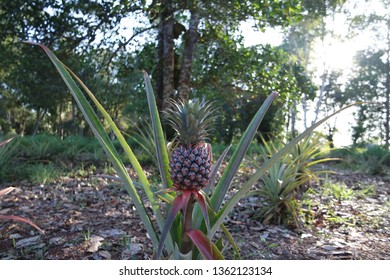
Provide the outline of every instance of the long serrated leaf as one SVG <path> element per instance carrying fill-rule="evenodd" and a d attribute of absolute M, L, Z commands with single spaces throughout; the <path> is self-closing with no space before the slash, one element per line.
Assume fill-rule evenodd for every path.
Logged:
<path fill-rule="evenodd" d="M 40 46 L 48 56 L 54 65 L 70 91 L 94 134 L 112 162 L 123 182 L 125 187 L 132 199 L 138 212 L 153 243 L 156 247 L 158 244 L 158 240 L 156 232 L 149 216 L 142 201 L 141 200 L 120 158 L 120 156 L 117 152 L 95 112 L 74 80 L 71 75 L 50 49 L 43 45 L 30 42 L 25 42 L 28 43 Z"/>
<path fill-rule="evenodd" d="M 259 109 L 244 133 L 241 138 L 235 151 L 232 156 L 228 165 L 223 173 L 221 178 L 210 200 L 212 208 L 216 211 L 218 211 L 235 175 L 236 174 L 241 163 L 256 132 L 266 113 L 277 95 L 277 93 L 273 91 L 267 98 Z"/>
<path fill-rule="evenodd" d="M 226 203 L 217 213 L 217 219 L 213 225 L 211 230 L 208 236 L 210 238 L 214 235 L 222 223 L 225 218 L 228 214 L 239 201 L 241 199 L 248 193 L 250 189 L 256 181 L 260 179 L 275 163 L 288 153 L 303 139 L 312 132 L 318 127 L 332 117 L 349 108 L 359 103 L 355 103 L 347 106 L 324 118 L 310 127 L 295 138 L 286 145 L 279 151 L 275 154 L 260 167 L 248 180 Z"/>
<path fill-rule="evenodd" d="M 204 234 L 199 230 L 193 229 L 186 232 L 186 233 L 201 253 L 204 258 L 204 259 L 211 260 L 222 260 L 224 259 L 221 252 L 219 250 Z"/>
<path fill-rule="evenodd" d="M 0 147 L 4 146 L 5 145 L 14 139 L 12 138 L 5 140 L 1 142 L 0 143 Z"/>
<path fill-rule="evenodd" d="M 119 156 L 116 155 L 114 151 L 110 149 L 106 142 L 101 139 L 100 135 L 95 134 L 95 136 L 99 141 L 101 145 L 110 159 L 114 166 L 114 167 L 122 181 L 126 190 L 132 199 L 133 202 L 150 237 L 154 246 L 157 246 L 158 242 L 157 232 L 156 231 L 144 205 L 124 165 Z"/>
<path fill-rule="evenodd" d="M 240 251 L 238 246 L 234 239 L 224 224 L 221 224 L 221 228 L 226 238 L 232 247 L 234 253 L 236 257 L 236 259 L 241 259 Z"/>
<path fill-rule="evenodd" d="M 220 166 L 224 159 L 228 153 L 231 147 L 231 145 L 229 145 L 224 151 L 215 163 L 212 170 L 208 186 L 205 189 L 205 197 L 207 197 L 207 196 L 210 191 L 212 185 L 213 185 Z M 204 214 L 203 216 L 200 208 L 198 204 L 196 204 L 194 209 L 194 213 L 193 220 L 194 228 L 199 228 L 203 220 Z"/>
<path fill-rule="evenodd" d="M 16 188 L 11 187 L 7 187 L 7 188 L 0 190 L 0 197 L 1 197 L 9 193 L 15 189 Z"/>
<path fill-rule="evenodd" d="M 161 233 L 160 241 L 158 245 L 158 248 L 156 258 L 160 259 L 163 248 L 165 244 L 166 239 L 170 229 L 177 214 L 181 209 L 185 209 L 187 206 L 189 201 L 192 194 L 191 192 L 183 192 L 182 194 L 177 196 L 173 201 L 166 219 L 164 227 Z"/>
<path fill-rule="evenodd" d="M 158 165 L 163 185 L 164 188 L 168 188 L 172 187 L 172 182 L 170 178 L 169 171 L 169 161 L 166 143 L 159 115 L 158 109 L 156 104 L 155 97 L 152 87 L 150 79 L 147 73 L 144 71 L 144 77 L 148 102 L 153 129 L 153 132 L 156 145 L 156 152 L 158 161 Z"/>
<path fill-rule="evenodd" d="M 207 233 L 210 229 L 210 223 L 208 214 L 207 203 L 205 195 L 205 193 L 201 191 L 197 192 L 194 192 L 194 195 L 197 201 L 203 215 L 205 222 L 207 230 Z"/>
<path fill-rule="evenodd" d="M 224 151 L 218 159 L 213 166 L 209 181 L 208 185 L 207 186 L 204 191 L 206 195 L 208 195 L 212 186 L 213 186 L 217 174 L 220 166 L 223 161 L 228 153 L 231 147 L 231 145 L 229 145 Z"/>
<path fill-rule="evenodd" d="M 88 88 L 69 68 L 64 65 L 67 70 L 73 77 L 83 88 L 90 98 L 94 103 L 105 119 L 114 133 L 122 147 L 125 152 L 138 176 L 139 180 L 143 187 L 144 192 L 147 196 L 156 219 L 161 231 L 164 226 L 164 219 L 160 210 L 159 203 L 154 194 L 151 188 L 151 186 L 144 171 L 141 166 L 138 160 L 130 147 L 115 123 L 107 112 L 93 94 Z M 173 243 L 171 243 L 171 239 L 169 237 L 168 245 L 170 246 L 170 250 L 173 250 Z"/>

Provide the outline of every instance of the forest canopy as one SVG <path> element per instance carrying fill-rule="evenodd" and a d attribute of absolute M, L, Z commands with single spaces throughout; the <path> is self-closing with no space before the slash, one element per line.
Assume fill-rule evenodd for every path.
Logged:
<path fill-rule="evenodd" d="M 349 1 L 338 0 L 318 1 L 295 0 L 275 1 L 195 1 L 155 0 L 151 1 L 59 0 L 6 1 L 0 0 L 0 135 L 33 135 L 44 132 L 64 137 L 68 135 L 91 135 L 76 105 L 55 70 L 39 49 L 22 42 L 26 40 L 44 44 L 54 51 L 60 60 L 76 73 L 98 98 L 123 131 L 129 131 L 143 125 L 148 117 L 142 75 L 144 69 L 151 75 L 158 105 L 161 112 L 165 110 L 170 99 L 204 98 L 215 102 L 220 107 L 214 140 L 229 143 L 238 136 L 271 91 L 277 91 L 279 95 L 259 129 L 264 135 L 281 136 L 294 135 L 298 130 L 297 122 L 303 121 L 305 126 L 309 125 L 306 119 L 308 104 L 314 104 L 316 114 L 330 113 L 351 102 L 373 100 L 378 103 L 358 107 L 352 134 L 355 145 L 374 141 L 389 146 L 389 14 L 352 15 Z M 383 46 L 360 52 L 356 57 L 356 69 L 347 82 L 340 83 L 340 72 L 325 68 L 319 82 L 310 66 L 315 41 L 322 40 L 333 31 L 327 20 L 338 13 L 347 13 L 352 35 L 360 30 L 372 29 L 381 30 Z M 245 31 L 241 27 L 243 22 L 252 22 L 254 29 L 260 32 L 272 28 L 283 30 L 284 40 L 280 45 L 261 44 L 249 46 L 245 44 Z M 337 124 L 329 124 L 328 135 L 330 139 L 337 130 Z M 379 2 L 384 8 L 389 6 L 384 0 Z M 379 132 L 373 128 L 382 127 Z"/>

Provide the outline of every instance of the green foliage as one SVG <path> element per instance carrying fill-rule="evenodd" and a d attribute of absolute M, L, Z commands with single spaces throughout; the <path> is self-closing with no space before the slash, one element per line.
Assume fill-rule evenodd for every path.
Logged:
<path fill-rule="evenodd" d="M 375 175 L 382 174 L 386 174 L 390 166 L 390 152 L 389 150 L 377 145 L 369 145 L 366 150 L 362 153 L 360 161 L 360 169 L 370 174 Z"/>
<path fill-rule="evenodd" d="M 158 160 L 156 150 L 156 144 L 154 138 L 153 131 L 153 127 L 150 121 L 149 122 L 147 117 L 146 120 L 139 123 L 129 134 L 129 145 L 133 147 L 136 155 L 139 160 L 141 164 L 150 164 L 155 167 L 158 167 Z M 221 154 L 226 147 L 226 145 L 221 145 L 221 147 L 217 150 L 217 154 Z M 166 139 L 165 133 L 163 138 Z"/>
<path fill-rule="evenodd" d="M 343 159 L 340 163 L 342 166 L 356 170 L 358 170 L 366 174 L 375 175 L 384 175 L 389 172 L 390 162 L 390 151 L 382 146 L 373 144 L 369 144 L 364 147 L 356 147 L 337 149 L 331 152 L 331 155 Z"/>
<path fill-rule="evenodd" d="M 105 158 L 103 150 L 95 138 L 74 136 L 67 137 L 62 140 L 58 137 L 53 135 L 41 134 L 43 135 L 18 137 L 2 148 L 0 148 L 0 182 L 15 180 L 27 180 L 38 183 L 50 182 L 67 173 L 75 172 L 78 170 L 90 170 L 94 168 L 102 169 L 107 168 L 108 161 Z M 146 156 L 145 161 L 150 161 Z"/>
<path fill-rule="evenodd" d="M 218 142 L 223 141 L 228 144 L 235 138 L 240 137 L 244 129 L 254 116 L 258 107 L 266 98 L 269 92 L 275 91 L 279 92 L 279 97 L 271 107 L 260 126 L 259 131 L 265 134 L 282 132 L 289 109 L 293 106 L 294 102 L 298 102 L 304 93 L 311 94 L 314 86 L 305 74 L 303 68 L 297 63 L 293 62 L 288 54 L 280 48 L 269 46 L 271 45 L 247 47 L 227 41 L 222 38 L 213 45 L 199 47 L 198 52 L 199 58 L 193 66 L 193 77 L 198 82 L 193 85 L 193 95 L 200 98 L 205 95 L 209 100 L 214 100 L 221 109 L 219 112 L 220 116 L 217 121 L 215 136 Z M 237 73 L 242 73 L 242 69 L 246 69 L 243 74 L 237 75 Z"/>
<path fill-rule="evenodd" d="M 307 188 L 309 183 L 314 180 L 318 181 L 318 174 L 326 171 L 314 171 L 311 167 L 322 162 L 332 160 L 331 158 L 320 158 L 327 152 L 323 147 L 327 145 L 321 141 L 321 137 L 310 135 L 299 143 L 287 154 L 279 161 L 275 163 L 261 179 L 261 184 L 258 190 L 251 192 L 250 195 L 258 195 L 264 198 L 267 205 L 259 214 L 264 223 L 281 223 L 295 227 L 300 227 L 299 215 L 301 209 L 301 205 L 297 198 L 297 194 L 303 191 L 302 187 Z M 266 141 L 262 137 L 262 145 L 259 145 L 259 151 L 260 159 L 256 158 L 252 159 L 255 165 L 259 166 L 286 145 L 283 141 L 277 139 L 275 140 Z"/>
<path fill-rule="evenodd" d="M 325 181 L 323 185 L 322 186 L 323 190 L 323 194 L 326 196 L 331 196 L 335 198 L 339 201 L 343 200 L 347 200 L 351 198 L 352 197 L 354 193 L 352 189 L 348 188 L 344 183 L 334 183 L 330 182 L 327 178 Z"/>
<path fill-rule="evenodd" d="M 57 155 L 62 159 L 75 160 L 81 159 L 86 160 L 90 159 L 96 162 L 103 160 L 103 152 L 98 142 L 95 138 L 88 137 L 74 136 L 68 136 L 61 141 L 62 149 L 61 154 Z"/>
<path fill-rule="evenodd" d="M 27 158 L 31 161 L 42 161 L 47 160 L 53 158 L 64 150 L 64 147 L 61 142 L 59 138 L 55 136 L 42 134 L 43 135 L 37 135 L 33 137 L 22 137 L 20 142 L 21 150 L 21 156 Z"/>
<path fill-rule="evenodd" d="M 156 59 L 159 55 L 155 40 L 159 20 L 162 16 L 165 4 L 170 4 L 174 10 L 174 26 L 188 26 L 192 12 L 196 12 L 203 24 L 199 24 L 196 34 L 195 52 L 190 79 L 193 97 L 207 96 L 207 100 L 217 100 L 227 114 L 221 119 L 221 128 L 217 135 L 219 140 L 223 139 L 227 143 L 242 131 L 243 124 L 251 119 L 272 88 L 280 93 L 279 105 L 284 104 L 284 94 L 294 91 L 300 97 L 300 93 L 295 87 L 292 72 L 305 77 L 304 69 L 292 70 L 294 66 L 286 61 L 287 57 L 277 50 L 269 50 L 270 46 L 251 48 L 242 48 L 242 37 L 236 35 L 241 21 L 252 20 L 255 28 L 260 30 L 268 26 L 286 26 L 301 19 L 304 8 L 299 1 L 270 1 L 261 4 L 257 1 L 167 1 L 162 4 L 158 1 L 128 1 L 116 2 L 93 0 L 86 4 L 84 0 L 68 1 L 60 4 L 55 1 L 13 1 L 11 5 L 4 0 L 0 3 L 0 30 L 8 30 L 0 35 L 0 134 L 12 132 L 27 135 L 45 132 L 65 136 L 81 132 L 85 135 L 92 135 L 75 104 L 66 93 L 66 89 L 41 53 L 31 52 L 31 47 L 14 43 L 23 40 L 36 41 L 47 45 L 56 51 L 57 56 L 77 73 L 113 117 L 122 131 L 130 132 L 140 120 L 144 120 L 147 115 L 147 102 L 143 97 L 142 79 L 136 74 L 145 69 L 156 77 L 158 70 Z M 175 86 L 177 90 L 181 64 L 184 58 L 185 43 L 190 35 L 187 29 L 179 34 L 175 34 L 174 57 Z M 264 120 L 261 130 L 267 132 L 285 123 L 282 114 L 278 114 L 278 124 L 270 124 L 278 105 L 270 109 L 273 113 Z M 121 20 L 139 18 L 138 26 L 132 26 L 133 36 L 128 39 Z M 237 74 L 248 66 L 248 74 L 241 75 L 243 84 Z M 220 82 L 215 81 L 213 73 L 221 73 Z M 228 113 L 234 113 L 234 118 L 228 119 Z M 248 105 L 255 102 L 254 106 Z"/>
<path fill-rule="evenodd" d="M 24 177 L 33 183 L 40 183 L 42 184 L 49 183 L 59 178 L 63 173 L 62 169 L 58 166 L 52 163 L 48 163 L 50 164 L 35 164 L 21 165 L 22 170 L 18 172 L 17 176 L 20 178 Z"/>
<path fill-rule="evenodd" d="M 375 141 L 385 143 L 386 113 L 389 109 L 384 101 L 388 90 L 385 84 L 386 76 L 386 65 L 382 58 L 386 53 L 382 51 L 365 50 L 357 53 L 355 57 L 356 65 L 354 74 L 348 82 L 346 92 L 350 100 L 366 102 L 360 105 L 355 117 L 357 123 L 353 128 L 353 143 L 356 145 L 366 144 Z"/>
<path fill-rule="evenodd" d="M 11 166 L 11 162 L 18 156 L 19 152 L 19 139 L 16 139 L 12 141 L 11 142 L 12 138 L 11 139 L 5 140 L 0 141 L 0 182 L 5 178 L 9 176 L 9 167 Z"/>

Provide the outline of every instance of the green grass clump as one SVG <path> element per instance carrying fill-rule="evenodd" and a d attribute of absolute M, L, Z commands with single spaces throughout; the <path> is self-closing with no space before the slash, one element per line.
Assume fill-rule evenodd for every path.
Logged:
<path fill-rule="evenodd" d="M 34 136 L 28 136 L 18 137 L 0 148 L 0 183 L 6 182 L 26 180 L 35 183 L 44 183 L 51 182 L 63 175 L 74 176 L 87 176 L 94 172 L 100 172 L 105 173 L 111 166 L 101 146 L 96 138 L 77 136 L 68 136 L 63 139 L 55 135 L 41 134 Z M 135 150 L 141 163 L 147 165 L 154 165 L 154 159 L 142 147 Z M 124 153 L 121 156 L 125 164 L 129 164 L 129 160 Z M 118 147 L 120 144 L 114 141 Z"/>
<path fill-rule="evenodd" d="M 354 191 L 346 186 L 344 183 L 336 182 L 338 183 L 332 183 L 328 180 L 326 180 L 323 186 L 323 195 L 325 196 L 329 196 L 333 197 L 339 201 L 346 200 L 350 199 L 354 195 Z"/>
<path fill-rule="evenodd" d="M 44 184 L 46 183 L 53 182 L 54 180 L 59 178 L 63 173 L 61 169 L 53 163 L 48 163 L 50 164 L 42 164 L 28 165 L 24 171 L 25 172 L 25 176 L 29 178 L 29 180 L 33 183 L 40 183 Z"/>
<path fill-rule="evenodd" d="M 8 142 L 10 140 L 0 139 L 0 143 L 2 143 L 2 145 L 0 145 L 0 184 L 2 180 L 3 179 L 8 178 L 10 175 L 10 170 L 11 164 L 19 154 L 19 139 L 12 139 L 12 141 Z"/>
<path fill-rule="evenodd" d="M 389 173 L 390 165 L 390 151 L 383 147 L 379 145 L 370 144 L 363 147 L 353 147 L 336 149 L 331 152 L 331 156 L 338 157 L 342 159 L 340 163 L 343 168 L 348 168 L 371 175 L 385 175 Z"/>
<path fill-rule="evenodd" d="M 46 161 L 53 158 L 57 155 L 63 152 L 65 148 L 61 142 L 60 138 L 52 135 L 43 134 L 41 135 L 31 136 L 27 136 L 21 137 L 20 142 L 20 156 L 30 161 Z"/>

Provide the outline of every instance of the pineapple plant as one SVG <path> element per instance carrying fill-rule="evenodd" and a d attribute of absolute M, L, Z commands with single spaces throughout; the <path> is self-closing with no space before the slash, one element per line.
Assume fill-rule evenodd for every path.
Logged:
<path fill-rule="evenodd" d="M 171 177 L 174 187 L 179 190 L 199 190 L 205 187 L 209 181 L 211 173 L 212 152 L 211 145 L 207 143 L 210 126 L 213 122 L 215 118 L 213 114 L 215 110 L 210 103 L 196 99 L 192 101 L 172 101 L 170 107 L 166 112 L 166 117 L 169 122 L 176 133 L 176 138 L 172 146 L 172 150 L 169 164 Z"/>
<path fill-rule="evenodd" d="M 168 215 L 162 232 L 157 254 L 158 259 L 161 254 L 167 234 L 177 213 L 181 210 L 183 227 L 180 252 L 185 255 L 192 251 L 194 244 L 198 244 L 197 247 L 202 246 L 206 248 L 202 253 L 217 258 L 221 257 L 204 234 L 198 229 L 193 229 L 193 225 L 192 216 L 195 202 L 198 202 L 204 218 L 207 230 L 210 231 L 210 225 L 208 217 L 207 203 L 206 196 L 202 189 L 208 185 L 211 175 L 211 166 L 212 156 L 211 145 L 207 142 L 211 124 L 215 120 L 214 109 L 210 103 L 197 99 L 190 101 L 170 101 L 170 108 L 166 110 L 165 114 L 166 118 L 176 132 L 175 139 L 171 145 L 171 155 L 169 160 L 170 174 L 173 186 L 169 191 L 177 191 L 178 193 L 176 197 L 172 202 L 171 210 Z"/>
<path fill-rule="evenodd" d="M 126 190 L 129 194 L 142 221 L 156 251 L 155 258 L 160 260 L 164 247 L 169 257 L 180 258 L 183 253 L 186 258 L 190 249 L 188 239 L 199 251 L 193 250 L 192 259 L 199 259 L 200 255 L 205 259 L 223 259 L 222 253 L 226 247 L 220 242 L 216 244 L 210 242 L 218 230 L 222 229 L 234 251 L 239 255 L 239 250 L 232 237 L 223 223 L 229 212 L 236 206 L 240 199 L 248 195 L 254 183 L 260 179 L 274 163 L 280 160 L 300 141 L 333 116 L 355 105 L 351 104 L 330 115 L 313 125 L 294 139 L 264 163 L 239 189 L 233 196 L 226 200 L 225 205 L 221 207 L 224 199 L 235 175 L 262 120 L 277 95 L 274 91 L 268 96 L 255 115 L 242 136 L 211 196 L 207 198 L 202 188 L 207 184 L 208 176 L 206 172 L 192 171 L 204 176 L 205 180 L 199 180 L 197 184 L 189 184 L 179 178 L 187 171 L 182 172 L 183 167 L 178 165 L 170 173 L 168 154 L 154 94 L 150 80 L 146 72 L 144 72 L 146 91 L 153 129 L 153 134 L 156 145 L 156 151 L 163 188 L 158 191 L 154 191 L 153 187 L 133 152 L 115 123 L 107 112 L 85 84 L 44 45 L 31 42 L 25 42 L 41 47 L 55 66 L 77 103 L 96 137 L 99 141 L 115 168 Z M 204 152 L 196 155 L 194 151 L 199 151 L 203 145 L 207 147 L 206 141 L 209 125 L 212 121 L 211 114 L 205 108 L 205 103 L 199 102 L 197 115 L 203 125 L 190 125 L 188 131 L 178 131 L 178 133 L 186 133 L 191 134 L 193 130 L 191 126 L 196 127 L 198 135 L 204 135 L 194 142 L 189 141 L 186 145 L 175 140 L 175 148 L 182 146 L 183 151 L 191 147 L 191 150 L 182 155 L 172 153 L 171 161 L 177 158 L 176 162 L 181 163 L 187 153 L 195 155 L 195 159 L 191 156 L 189 160 L 194 161 L 197 157 L 211 159 L 211 149 L 206 148 Z M 125 167 L 120 155 L 113 144 L 96 112 L 101 113 L 123 148 L 137 174 L 147 200 L 143 200 L 130 175 Z M 170 205 L 165 219 L 157 199 L 162 198 Z M 210 181 L 229 150 L 230 145 L 219 159 L 215 161 Z M 146 205 L 151 205 L 154 217 L 158 224 L 159 229 L 154 226 Z M 193 211 L 194 201 L 198 203 L 200 211 Z M 174 176 L 175 187 L 172 187 L 172 180 L 167 180 L 170 175 Z M 187 113 L 188 123 L 195 117 Z M 187 179 L 193 182 L 195 177 L 191 174 Z M 212 216 L 211 225 L 208 217 L 208 210 Z M 164 192 L 172 192 L 172 195 L 163 196 Z M 177 176 L 178 169 L 182 174 Z M 83 89 L 88 96 L 83 95 Z M 203 227 L 203 221 L 207 228 Z"/>

